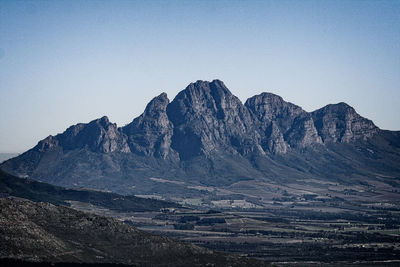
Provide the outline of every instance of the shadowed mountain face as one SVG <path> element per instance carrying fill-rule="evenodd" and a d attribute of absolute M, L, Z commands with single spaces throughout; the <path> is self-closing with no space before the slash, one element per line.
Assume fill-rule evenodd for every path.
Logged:
<path fill-rule="evenodd" d="M 120 212 L 133 212 L 154 211 L 158 211 L 163 208 L 175 208 L 180 206 L 175 203 L 152 199 L 140 198 L 132 196 L 122 196 L 114 193 L 91 190 L 78 190 L 68 189 L 44 183 L 38 182 L 34 180 L 15 177 L 0 170 L 0 196 L 22 198 L 37 202 L 48 202 L 55 205 L 61 205 L 70 206 L 70 201 L 85 203 L 99 207 Z"/>
<path fill-rule="evenodd" d="M 29 177 L 64 186 L 83 186 L 116 191 L 122 193 L 159 193 L 163 195 L 184 194 L 197 194 L 192 186 L 228 186 L 241 181 L 294 181 L 301 178 L 307 178 L 357 183 L 365 179 L 372 179 L 378 174 L 385 177 L 399 177 L 400 167 L 393 162 L 400 162 L 399 133 L 380 130 L 369 120 L 360 116 L 353 108 L 344 103 L 329 105 L 313 112 L 308 112 L 274 94 L 264 93 L 249 98 L 244 104 L 226 88 L 222 81 L 215 80 L 211 82 L 199 81 L 192 83 L 170 102 L 165 93 L 153 99 L 147 106 L 143 114 L 124 127 L 118 128 L 105 117 L 86 124 L 78 124 L 70 127 L 63 133 L 56 136 L 49 136 L 32 149 L 19 156 L 0 165 L 2 169 L 16 175 Z"/>

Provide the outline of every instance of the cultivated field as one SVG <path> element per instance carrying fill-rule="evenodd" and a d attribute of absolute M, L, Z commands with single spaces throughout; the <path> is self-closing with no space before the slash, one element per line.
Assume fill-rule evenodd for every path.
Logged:
<path fill-rule="evenodd" d="M 305 194 L 298 196 L 288 193 L 283 197 L 274 200 L 256 203 L 248 199 L 225 199 L 208 201 L 209 205 L 197 206 L 202 203 L 202 199 L 187 199 L 181 202 L 186 204 L 185 208 L 167 209 L 153 212 L 119 213 L 87 204 L 76 202 L 70 203 L 75 208 L 118 218 L 141 229 L 162 235 L 189 242 L 219 251 L 230 252 L 266 260 L 278 265 L 316 265 L 322 263 L 328 263 L 339 266 L 346 265 L 400 265 L 400 212 L 398 205 L 388 202 L 346 201 L 342 198 L 330 195 L 325 198 L 314 194 Z"/>

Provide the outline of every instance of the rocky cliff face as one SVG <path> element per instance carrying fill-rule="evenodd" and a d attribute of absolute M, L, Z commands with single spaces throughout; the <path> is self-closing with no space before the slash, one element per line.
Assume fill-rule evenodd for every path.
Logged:
<path fill-rule="evenodd" d="M 264 93 L 249 98 L 244 104 L 228 90 L 222 81 L 216 80 L 211 82 L 199 81 L 191 84 L 184 90 L 179 93 L 171 103 L 164 92 L 153 99 L 147 106 L 144 113 L 123 128 L 118 128 L 105 117 L 93 121 L 87 124 L 78 124 L 70 127 L 65 132 L 54 137 L 50 136 L 42 141 L 34 148 L 38 151 L 44 152 L 56 149 L 69 150 L 87 148 L 92 151 L 105 153 L 114 152 L 134 153 L 139 155 L 165 159 L 184 160 L 203 155 L 208 156 L 214 153 L 226 153 L 243 155 L 256 154 L 262 155 L 266 153 L 279 154 L 285 154 L 290 150 L 303 148 L 331 142 L 342 142 L 346 143 L 358 140 L 365 140 L 377 133 L 379 129 L 369 120 L 362 117 L 351 107 L 343 103 L 327 106 L 311 113 L 304 111 L 301 107 L 285 101 L 279 96 L 269 93 Z"/>
<path fill-rule="evenodd" d="M 152 100 L 147 106 L 143 114 L 133 120 L 134 121 L 121 129 L 127 135 L 129 146 L 132 151 L 141 155 L 160 157 L 166 159 L 168 156 L 173 157 L 177 157 L 176 152 L 171 149 L 171 139 L 173 135 L 173 126 L 167 115 L 166 110 L 169 103 L 169 100 L 165 92 Z"/>
<path fill-rule="evenodd" d="M 257 145 L 256 141 L 257 132 L 253 131 L 253 122 L 249 112 L 243 105 L 239 99 L 231 93 L 221 81 L 216 80 L 210 83 L 201 81 L 190 84 L 186 89 L 179 93 L 167 108 L 167 113 L 169 118 L 174 126 L 174 134 L 172 138 L 172 148 L 178 152 L 182 159 L 190 158 L 202 154 L 208 155 L 217 151 L 225 151 L 231 153 L 238 153 L 245 154 L 253 150 L 257 150 Z"/>
<path fill-rule="evenodd" d="M 261 137 L 261 142 L 264 150 L 274 153 L 286 153 L 289 148 L 303 148 L 315 144 L 321 144 L 322 142 L 320 137 L 317 132 L 311 115 L 299 107 L 291 103 L 285 101 L 279 96 L 269 93 L 263 93 L 250 98 L 246 101 L 245 105 L 254 115 L 256 119 L 255 124 L 256 124 Z"/>
<path fill-rule="evenodd" d="M 147 106 L 143 114 L 124 127 L 119 128 L 105 117 L 83 124 L 79 124 L 69 127 L 64 133 L 49 137 L 39 142 L 37 146 L 15 158 L 1 164 L 0 168 L 17 176 L 29 177 L 64 186 L 77 186 L 92 187 L 104 190 L 115 190 L 120 193 L 152 193 L 156 190 L 165 191 L 172 194 L 178 190 L 187 193 L 187 188 L 180 182 L 184 181 L 197 184 L 229 185 L 238 181 L 258 179 L 280 179 L 284 177 L 333 177 L 341 179 L 349 173 L 360 173 L 369 166 L 364 164 L 370 160 L 386 159 L 387 165 L 371 162 L 372 166 L 383 166 L 383 172 L 390 169 L 396 170 L 397 153 L 385 152 L 372 154 L 368 151 L 382 151 L 381 147 L 366 147 L 371 142 L 363 142 L 380 136 L 385 139 L 378 144 L 388 144 L 385 151 L 391 151 L 394 135 L 388 134 L 392 138 L 388 143 L 383 131 L 379 130 L 371 121 L 360 116 L 349 106 L 342 103 L 328 106 L 310 113 L 276 95 L 269 93 L 263 93 L 250 98 L 244 104 L 230 92 L 223 82 L 215 80 L 211 82 L 201 81 L 193 82 L 170 102 L 165 93 L 154 98 Z M 355 144 L 362 147 L 356 151 L 362 152 L 360 168 L 356 170 L 348 164 L 347 158 L 355 158 L 353 154 L 340 156 L 340 153 L 353 153 Z M 157 177 L 173 180 L 182 179 L 178 183 L 160 182 Z M 337 145 L 338 152 L 333 152 L 332 144 Z M 304 153 L 308 153 L 307 161 Z"/>
<path fill-rule="evenodd" d="M 379 130 L 372 121 L 362 117 L 350 106 L 345 103 L 337 103 L 339 104 L 328 105 L 311 113 L 319 134 L 324 142 L 341 142 L 346 143 L 358 140 L 365 140 L 376 134 Z"/>
<path fill-rule="evenodd" d="M 81 123 L 70 127 L 63 133 L 56 136 L 50 136 L 39 142 L 37 146 L 33 149 L 43 152 L 49 151 L 61 148 L 64 150 L 69 150 L 86 148 L 94 152 L 99 152 L 106 153 L 118 151 L 128 153 L 130 150 L 125 137 L 121 130 L 114 123 L 110 123 L 108 117 L 104 116 L 104 117 L 92 121 L 87 124 Z"/>

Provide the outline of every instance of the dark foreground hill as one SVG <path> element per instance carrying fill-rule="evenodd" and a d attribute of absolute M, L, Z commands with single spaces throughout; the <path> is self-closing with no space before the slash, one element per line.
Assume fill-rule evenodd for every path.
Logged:
<path fill-rule="evenodd" d="M 31 178 L 66 187 L 88 187 L 128 194 L 156 195 L 175 199 L 200 196 L 204 198 L 225 195 L 237 195 L 260 200 L 260 205 L 278 195 L 287 194 L 299 197 L 305 194 L 327 197 L 331 196 L 344 197 L 350 190 L 366 200 L 398 199 L 396 193 L 400 185 L 400 132 L 380 130 L 373 122 L 361 116 L 349 105 L 341 103 L 326 106 L 313 112 L 307 112 L 297 105 L 287 102 L 277 95 L 265 93 L 249 98 L 244 104 L 218 79 L 211 82 L 200 81 L 191 84 L 170 102 L 165 93 L 154 98 L 147 106 L 144 113 L 125 126 L 119 128 L 104 117 L 85 124 L 81 123 L 70 127 L 63 133 L 45 138 L 30 150 L 1 164 L 0 168 L 17 176 Z"/>
<path fill-rule="evenodd" d="M 153 235 L 139 230 L 114 219 L 102 217 L 96 215 L 85 213 L 61 206 L 57 206 L 47 203 L 37 203 L 29 201 L 14 200 L 2 198 L 0 202 L 0 258 L 8 258 L 39 262 L 64 262 L 87 263 L 120 263 L 140 266 L 262 266 L 262 262 L 226 255 L 193 245 L 172 240 L 168 238 Z"/>
<path fill-rule="evenodd" d="M 113 193 L 104 192 L 89 190 L 78 190 L 68 189 L 48 184 L 35 181 L 36 180 L 15 177 L 0 170 L 0 194 L 4 197 L 10 196 L 27 199 L 37 202 L 48 202 L 57 205 L 64 205 L 69 206 L 69 201 L 77 201 L 91 204 L 97 206 L 120 212 L 158 211 L 163 208 L 179 207 L 179 205 L 175 203 L 165 201 L 150 199 L 140 198 L 133 196 L 124 196 Z"/>

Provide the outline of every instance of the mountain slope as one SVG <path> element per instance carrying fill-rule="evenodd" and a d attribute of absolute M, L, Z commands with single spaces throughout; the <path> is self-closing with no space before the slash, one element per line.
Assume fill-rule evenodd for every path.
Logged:
<path fill-rule="evenodd" d="M 191 84 L 177 95 L 171 102 L 164 93 L 153 99 L 147 106 L 143 114 L 124 127 L 118 128 L 105 117 L 88 123 L 71 126 L 64 133 L 47 137 L 30 150 L 1 164 L 0 168 L 17 176 L 28 177 L 67 187 L 81 186 L 113 191 L 125 194 L 156 194 L 167 198 L 209 196 L 216 194 L 236 194 L 240 186 L 257 184 L 265 186 L 295 184 L 301 185 L 305 179 L 318 180 L 320 184 L 337 182 L 349 185 L 367 184 L 371 187 L 376 185 L 375 180 L 379 180 L 379 186 L 389 186 L 386 190 L 396 190 L 400 173 L 400 161 L 399 132 L 384 131 L 375 126 L 373 122 L 361 116 L 351 107 L 344 103 L 329 105 L 313 112 L 306 112 L 300 107 L 285 101 L 279 96 L 269 93 L 263 93 L 250 98 L 244 104 L 230 92 L 223 82 L 216 80 L 211 82 L 199 81 Z M 267 194 L 257 193 L 254 197 L 268 198 Z M 211 186 L 215 189 L 203 190 L 204 186 Z M 254 192 L 261 190 L 259 185 Z"/>
<path fill-rule="evenodd" d="M 245 154 L 252 150 L 257 148 L 256 137 L 256 132 L 252 130 L 252 119 L 249 112 L 243 105 L 238 98 L 233 95 L 225 86 L 221 81 L 216 80 L 211 83 L 200 81 L 190 85 L 184 90 L 179 93 L 167 108 L 167 113 L 174 127 L 174 135 L 172 139 L 171 147 L 179 153 L 181 159 L 190 159 L 196 156 L 202 155 L 209 156 L 213 153 L 221 151 L 228 152 L 232 154 L 240 153 Z"/>
<path fill-rule="evenodd" d="M 6 199 L 0 199 L 0 254 L 0 258 L 13 258 L 33 261 L 89 263 L 118 263 L 131 264 L 137 266 L 204 266 L 208 265 L 215 266 L 261 266 L 262 262 L 244 259 L 234 256 L 230 256 L 218 253 L 186 243 L 175 241 L 168 238 L 153 235 L 142 231 L 111 218 L 107 218 L 81 212 L 61 206 L 57 206 L 47 203 L 38 203 Z"/>
<path fill-rule="evenodd" d="M 48 202 L 55 205 L 64 205 L 69 206 L 68 201 L 77 201 L 87 203 L 109 209 L 122 212 L 158 211 L 163 208 L 178 207 L 178 205 L 174 203 L 159 200 L 140 198 L 132 196 L 123 196 L 113 193 L 103 192 L 90 190 L 73 190 L 35 181 L 30 179 L 18 178 L 8 174 L 0 170 L 0 195 L 5 196 L 10 196 L 27 199 L 37 202 Z"/>
<path fill-rule="evenodd" d="M 0 163 L 2 163 L 4 161 L 14 157 L 18 156 L 18 153 L 0 153 Z"/>

